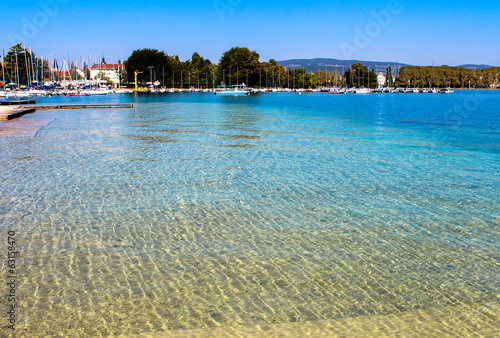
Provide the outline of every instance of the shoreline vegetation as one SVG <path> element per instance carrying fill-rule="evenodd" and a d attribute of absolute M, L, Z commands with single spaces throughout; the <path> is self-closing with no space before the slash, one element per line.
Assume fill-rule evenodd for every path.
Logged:
<path fill-rule="evenodd" d="M 123 63 L 118 60 L 116 73 L 120 87 L 134 88 L 136 77 L 140 87 L 157 86 L 164 88 L 206 88 L 229 87 L 243 83 L 252 88 L 316 88 L 335 87 L 378 88 L 383 87 L 416 88 L 490 89 L 500 88 L 500 66 L 476 70 L 462 67 L 438 66 L 404 66 L 393 70 L 389 65 L 384 72 L 376 72 L 361 63 L 353 63 L 342 75 L 339 71 L 319 70 L 308 73 L 305 68 L 286 68 L 273 59 L 261 63 L 259 54 L 245 47 L 234 47 L 223 53 L 217 65 L 195 52 L 189 60 L 182 62 L 177 55 L 169 55 L 165 52 L 150 48 L 136 49 Z M 11 47 L 6 55 L 2 55 L 1 71 L 2 81 L 0 88 L 6 89 L 43 87 L 49 85 L 62 87 L 61 82 L 86 82 L 91 81 L 110 86 L 114 84 L 104 71 L 91 77 L 90 66 L 91 59 L 68 60 L 64 59 L 36 57 L 35 52 L 20 43 Z M 94 66 L 107 64 L 103 56 Z"/>

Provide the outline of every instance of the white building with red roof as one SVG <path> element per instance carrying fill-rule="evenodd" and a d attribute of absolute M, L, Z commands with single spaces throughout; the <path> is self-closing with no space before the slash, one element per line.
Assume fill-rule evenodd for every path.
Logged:
<path fill-rule="evenodd" d="M 106 64 L 104 60 L 101 64 L 97 64 L 93 65 L 90 69 L 90 76 L 92 80 L 105 80 L 109 79 L 113 83 L 115 87 L 118 87 L 120 80 L 120 75 L 123 74 L 125 67 L 122 63 L 116 64 Z"/>

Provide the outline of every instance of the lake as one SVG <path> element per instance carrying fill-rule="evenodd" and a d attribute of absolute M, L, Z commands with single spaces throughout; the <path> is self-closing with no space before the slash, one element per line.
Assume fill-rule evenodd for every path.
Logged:
<path fill-rule="evenodd" d="M 0 229 L 5 260 L 9 230 L 16 234 L 18 284 L 16 332 L 32 336 L 61 335 L 67 337 L 148 334 L 171 330 L 205 335 L 283 333 L 300 336 L 330 334 L 366 336 L 398 334 L 443 335 L 490 335 L 500 331 L 500 141 L 500 91 L 457 90 L 452 94 L 415 94 L 329 95 L 325 93 L 265 93 L 243 97 L 225 97 L 204 93 L 153 94 L 39 98 L 37 103 L 134 103 L 133 109 L 42 110 L 16 121 L 46 121 L 29 137 L 0 137 Z M 6 314 L 9 303 L 2 297 L 0 308 Z M 5 281 L 8 274 L 6 262 L 1 268 Z M 7 324 L 7 314 L 2 315 L 2 326 Z"/>

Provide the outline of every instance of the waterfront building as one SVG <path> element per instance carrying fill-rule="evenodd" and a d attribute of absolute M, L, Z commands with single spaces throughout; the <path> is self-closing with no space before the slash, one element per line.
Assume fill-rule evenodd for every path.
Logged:
<path fill-rule="evenodd" d="M 91 79 L 96 80 L 102 80 L 107 79 L 112 83 L 115 88 L 119 86 L 121 73 L 122 75 L 125 68 L 124 64 L 107 64 L 103 59 L 103 63 L 93 65 L 90 69 L 90 75 Z"/>
<path fill-rule="evenodd" d="M 382 73 L 384 72 L 379 72 L 377 76 L 377 83 L 379 88 L 385 87 L 384 86 L 386 80 L 386 76 Z"/>

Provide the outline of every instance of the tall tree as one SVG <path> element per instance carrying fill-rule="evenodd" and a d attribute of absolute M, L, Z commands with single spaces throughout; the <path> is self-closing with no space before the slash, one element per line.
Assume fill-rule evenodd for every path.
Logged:
<path fill-rule="evenodd" d="M 144 49 L 134 50 L 127 60 L 124 62 L 128 81 L 133 83 L 134 79 L 134 71 L 140 71 L 144 72 L 137 78 L 144 82 L 148 82 L 152 79 L 155 80 L 155 73 L 157 78 L 161 78 L 162 72 L 171 73 L 171 66 L 168 55 L 163 51 L 159 51 L 156 49 L 146 48 Z"/>
<path fill-rule="evenodd" d="M 190 60 L 184 62 L 183 67 L 187 72 L 186 75 L 186 79 L 189 75 L 188 81 L 192 86 L 201 87 L 206 86 L 206 78 L 208 77 L 209 67 L 211 64 L 210 60 L 206 60 L 198 54 L 200 53 L 194 52 Z M 173 60 L 170 61 L 173 62 Z"/>
<path fill-rule="evenodd" d="M 259 78 L 258 79 L 259 60 L 260 56 L 256 51 L 252 51 L 245 47 L 235 47 L 225 52 L 219 62 L 218 77 L 219 81 L 225 81 L 225 85 L 233 85 L 238 82 L 241 83 L 245 81 L 248 74 L 249 82 L 247 85 L 252 86 L 258 84 Z"/>
<path fill-rule="evenodd" d="M 369 74 L 369 88 L 370 88 L 374 89 L 378 87 L 378 78 L 376 73 L 374 69 L 372 69 Z"/>
<path fill-rule="evenodd" d="M 385 83 L 384 85 L 388 87 L 394 87 L 394 79 L 393 81 L 392 71 L 390 66 L 388 66 L 386 70 L 386 78 Z"/>
<path fill-rule="evenodd" d="M 6 75 L 8 72 L 11 81 L 16 83 L 20 85 L 28 84 L 28 80 L 29 76 L 27 66 L 27 62 L 29 54 L 28 50 L 24 48 L 22 42 L 11 47 L 6 55 Z"/>
<path fill-rule="evenodd" d="M 87 63 L 85 61 L 84 64 L 83 71 L 86 79 L 90 79 L 91 75 L 90 70 Z"/>
<path fill-rule="evenodd" d="M 359 88 L 369 86 L 369 72 L 367 67 L 361 63 L 355 63 L 345 72 L 345 76 L 347 84 L 347 86 Z"/>

